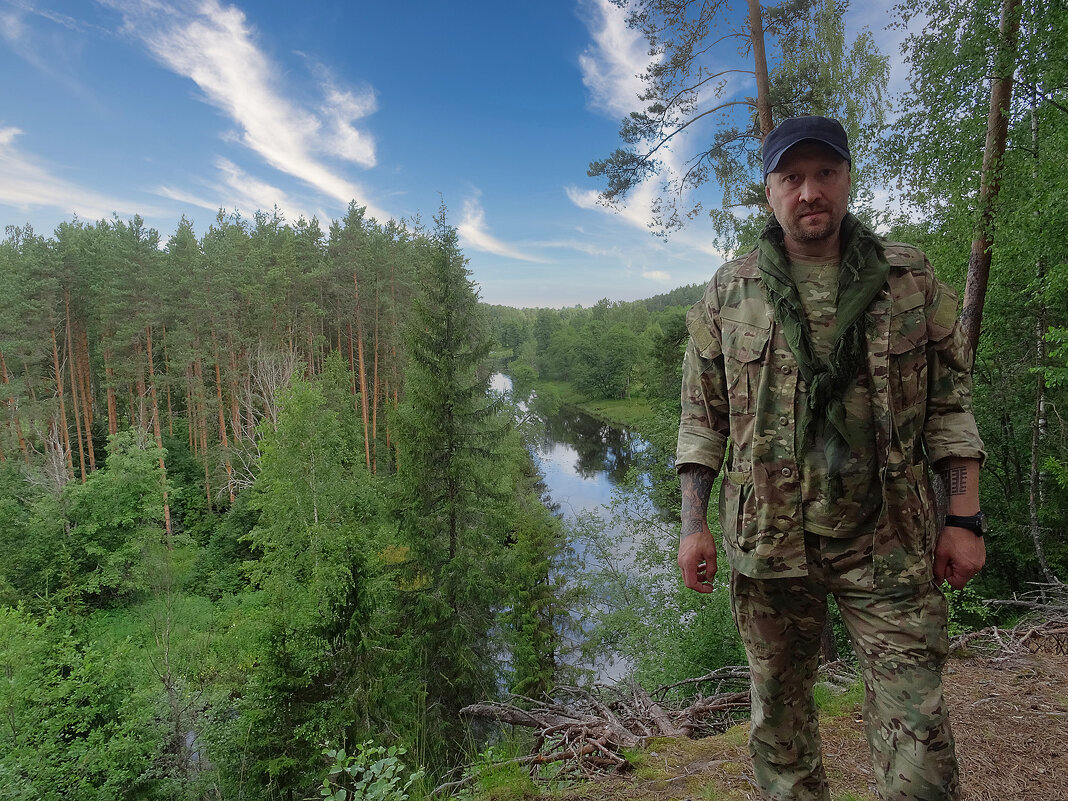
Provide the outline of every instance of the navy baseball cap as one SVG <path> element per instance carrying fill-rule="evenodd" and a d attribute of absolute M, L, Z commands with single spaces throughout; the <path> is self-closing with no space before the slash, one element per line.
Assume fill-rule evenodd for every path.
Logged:
<path fill-rule="evenodd" d="M 851 164 L 852 159 L 849 151 L 847 136 L 843 126 L 836 120 L 819 116 L 805 116 L 788 119 L 782 122 L 765 137 L 762 150 L 763 156 L 763 175 L 766 182 L 768 174 L 775 170 L 782 156 L 788 149 L 805 140 L 815 140 L 827 145 Z"/>

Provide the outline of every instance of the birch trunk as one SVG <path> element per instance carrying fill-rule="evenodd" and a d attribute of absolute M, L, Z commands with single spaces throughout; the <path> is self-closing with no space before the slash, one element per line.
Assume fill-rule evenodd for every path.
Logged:
<path fill-rule="evenodd" d="M 992 81 L 979 199 L 979 218 L 974 234 L 969 259 L 961 324 L 971 347 L 973 360 L 977 349 L 991 263 L 991 249 L 994 243 L 994 208 L 1000 189 L 1001 167 L 1006 147 L 1020 20 L 1020 0 L 1004 0 L 1001 11 L 999 38 Z"/>
<path fill-rule="evenodd" d="M 1042 542 L 1041 511 L 1045 503 L 1043 483 L 1044 479 L 1041 463 L 1043 444 L 1047 431 L 1046 391 L 1045 376 L 1041 370 L 1046 366 L 1046 336 L 1048 328 L 1046 300 L 1046 273 L 1044 261 L 1039 257 L 1035 265 L 1038 305 L 1035 336 L 1036 342 L 1036 363 L 1039 369 L 1036 373 L 1036 386 L 1035 409 L 1032 425 L 1031 457 L 1029 479 L 1029 524 L 1038 562 L 1047 583 L 1053 584 L 1055 579 L 1047 560 Z M 1038 164 L 1039 146 L 1037 109 L 1038 103 L 1037 88 L 1032 88 L 1031 107 L 1031 126 L 1034 181 L 1038 180 Z M 1038 219 L 1039 211 L 1034 215 Z"/>

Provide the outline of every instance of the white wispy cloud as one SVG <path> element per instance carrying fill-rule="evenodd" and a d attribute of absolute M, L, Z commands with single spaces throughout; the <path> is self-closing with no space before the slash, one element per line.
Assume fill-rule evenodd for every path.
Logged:
<path fill-rule="evenodd" d="M 127 200 L 101 193 L 59 177 L 53 168 L 41 164 L 29 153 L 17 146 L 16 140 L 23 132 L 15 127 L 0 128 L 0 204 L 10 205 L 25 211 L 35 208 L 59 209 L 65 214 L 76 214 L 84 219 L 96 220 L 110 217 L 113 213 L 155 216 L 165 213 L 160 209 L 148 207 L 140 200 Z"/>
<path fill-rule="evenodd" d="M 34 68 L 86 102 L 97 103 L 93 90 L 82 82 L 79 58 L 83 42 L 82 34 L 107 35 L 93 26 L 80 23 L 72 17 L 35 6 L 21 0 L 6 0 L 8 7 L 0 11 L 0 39 L 7 48 Z"/>
<path fill-rule="evenodd" d="M 570 250 L 595 257 L 612 257 L 621 255 L 620 247 L 602 247 L 588 241 L 572 239 L 564 240 L 545 240 L 532 243 L 540 248 L 546 248 Z"/>
<path fill-rule="evenodd" d="M 303 208 L 301 203 L 280 188 L 249 174 L 232 162 L 224 158 L 218 158 L 215 163 L 218 173 L 217 181 L 204 181 L 204 186 L 210 194 L 210 199 L 201 194 L 170 186 L 162 186 L 157 189 L 157 193 L 183 204 L 198 206 L 214 212 L 221 208 L 239 211 L 250 218 L 256 211 L 270 211 L 276 206 L 285 219 L 293 221 L 303 216 L 309 220 L 313 215 Z M 317 215 L 320 220 L 327 219 L 320 211 Z"/>
<path fill-rule="evenodd" d="M 101 0 L 123 14 L 125 32 L 141 41 L 164 66 L 196 83 L 207 102 L 221 110 L 237 127 L 234 137 L 272 167 L 306 183 L 343 205 L 354 199 L 368 206 L 370 217 L 389 218 L 369 204 L 365 190 L 329 165 L 328 158 L 340 159 L 367 169 L 376 165 L 374 137 L 354 124 L 376 110 L 374 90 L 341 88 L 326 80 L 320 88 L 322 99 L 315 109 L 287 95 L 276 78 L 284 71 L 267 56 L 256 42 L 256 33 L 241 10 L 214 0 L 203 0 L 196 4 L 143 3 L 132 0 Z"/>
<path fill-rule="evenodd" d="M 565 192 L 570 201 L 579 208 L 598 212 L 616 217 L 632 227 L 648 231 L 653 218 L 651 208 L 655 190 L 652 182 L 648 181 L 633 190 L 625 203 L 618 206 L 607 206 L 601 202 L 599 192 L 594 189 L 583 189 L 573 185 L 564 187 Z"/>
<path fill-rule="evenodd" d="M 670 273 L 662 270 L 648 270 L 641 273 L 642 277 L 649 280 L 660 283 L 669 283 L 672 279 Z"/>
<path fill-rule="evenodd" d="M 626 11 L 606 0 L 584 0 L 580 8 L 593 41 L 578 58 L 583 82 L 590 94 L 589 99 L 591 107 L 618 118 L 626 115 L 638 106 L 643 84 L 638 76 L 651 63 L 645 38 L 626 26 Z"/>
<path fill-rule="evenodd" d="M 456 227 L 462 246 L 482 252 L 517 260 L 531 262 L 542 262 L 545 261 L 501 240 L 489 233 L 485 219 L 485 213 L 477 199 L 469 199 L 464 202 L 462 221 Z"/>
<path fill-rule="evenodd" d="M 584 0 L 581 8 L 585 13 L 585 22 L 592 41 L 579 59 L 584 85 L 589 89 L 591 106 L 616 117 L 622 117 L 640 107 L 639 95 L 643 89 L 643 81 L 638 77 L 651 63 L 646 40 L 641 34 L 626 25 L 627 10 L 619 7 L 607 0 Z M 597 191 L 571 186 L 564 187 L 568 197 L 578 208 L 614 214 L 632 227 L 648 230 L 654 218 L 653 207 L 661 188 L 661 179 L 654 176 L 630 190 L 624 203 L 609 208 L 599 202 Z M 671 145 L 665 145 L 657 154 L 666 174 L 676 173 L 682 164 Z"/>

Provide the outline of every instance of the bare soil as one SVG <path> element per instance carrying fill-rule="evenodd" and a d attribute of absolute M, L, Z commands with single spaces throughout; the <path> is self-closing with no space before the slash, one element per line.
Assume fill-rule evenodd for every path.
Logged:
<path fill-rule="evenodd" d="M 944 682 L 956 739 L 963 786 L 963 801 L 1068 801 L 1068 660 L 1062 642 L 1034 638 L 1024 647 L 1009 648 L 994 655 L 966 654 L 963 649 L 947 664 Z M 556 798 L 590 801 L 756 801 L 760 798 L 752 783 L 752 769 L 746 747 L 747 724 L 739 724 L 722 735 L 696 740 L 676 738 L 651 741 L 643 753 L 630 759 L 636 768 L 624 775 L 603 777 L 555 794 Z M 833 801 L 876 801 L 870 760 L 859 706 L 844 715 L 821 718 L 823 750 Z"/>

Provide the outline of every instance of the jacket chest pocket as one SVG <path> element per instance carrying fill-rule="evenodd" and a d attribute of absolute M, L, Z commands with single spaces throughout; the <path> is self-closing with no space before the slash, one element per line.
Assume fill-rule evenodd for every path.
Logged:
<path fill-rule="evenodd" d="M 890 387 L 895 407 L 898 411 L 910 408 L 924 401 L 927 393 L 927 359 L 926 348 L 928 337 L 923 294 L 915 293 L 895 303 L 890 322 L 889 360 L 890 372 Z"/>
<path fill-rule="evenodd" d="M 731 414 L 751 414 L 755 411 L 756 393 L 759 384 L 764 355 L 771 335 L 771 325 L 769 320 L 766 327 L 722 317 L 721 324 L 724 365 Z"/>

